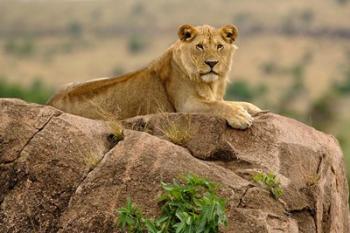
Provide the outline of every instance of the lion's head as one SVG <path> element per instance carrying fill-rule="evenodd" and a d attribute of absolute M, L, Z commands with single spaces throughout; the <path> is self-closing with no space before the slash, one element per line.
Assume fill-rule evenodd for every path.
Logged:
<path fill-rule="evenodd" d="M 237 28 L 233 25 L 227 25 L 217 29 L 207 25 L 194 27 L 190 25 L 181 25 L 178 31 L 179 39 L 174 48 L 173 57 L 178 66 L 193 80 L 200 80 L 206 82 L 212 82 L 224 77 L 230 70 L 233 55 L 237 47 L 233 44 L 236 39 L 238 32 Z"/>

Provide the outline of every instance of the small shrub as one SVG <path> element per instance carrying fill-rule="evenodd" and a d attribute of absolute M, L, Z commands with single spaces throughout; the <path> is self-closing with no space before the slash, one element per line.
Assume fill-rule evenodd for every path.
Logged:
<path fill-rule="evenodd" d="M 146 48 L 146 43 L 144 39 L 141 35 L 133 35 L 129 38 L 128 45 L 128 50 L 129 48 L 130 53 L 135 54 L 140 52 Z"/>
<path fill-rule="evenodd" d="M 348 1 L 350 0 L 335 0 L 336 3 L 340 5 L 344 5 L 350 2 Z"/>
<path fill-rule="evenodd" d="M 69 35 L 75 38 L 77 38 L 81 37 L 83 30 L 82 25 L 78 22 L 72 21 L 74 22 L 70 22 L 67 26 L 67 31 Z"/>
<path fill-rule="evenodd" d="M 54 89 L 47 86 L 38 78 L 34 80 L 30 86 L 22 86 L 18 84 L 14 83 L 10 83 L 6 81 L 5 77 L 0 77 L 0 97 L 3 98 L 18 98 L 22 99 L 26 101 L 42 104 L 46 103 L 48 99 L 52 94 Z"/>
<path fill-rule="evenodd" d="M 247 12 L 239 12 L 233 16 L 233 23 L 239 26 L 240 27 L 245 28 L 243 27 L 249 28 L 253 22 L 253 19 L 251 14 Z"/>
<path fill-rule="evenodd" d="M 277 73 L 279 70 L 279 68 L 277 64 L 271 61 L 263 63 L 261 66 L 260 65 L 262 71 L 266 74 L 270 74 Z"/>
<path fill-rule="evenodd" d="M 237 80 L 239 81 L 236 81 L 229 86 L 226 95 L 227 99 L 239 100 L 246 101 L 251 101 L 254 97 L 254 91 L 248 83 L 242 80 Z"/>
<path fill-rule="evenodd" d="M 124 139 L 124 137 L 123 128 L 119 122 L 115 121 L 110 121 L 112 122 L 109 122 L 110 127 L 112 130 L 112 139 L 114 143 L 118 143 L 120 141 Z"/>
<path fill-rule="evenodd" d="M 306 9 L 301 12 L 300 13 L 300 18 L 303 24 L 307 26 L 311 24 L 314 19 L 314 11 L 313 13 L 312 9 Z"/>
<path fill-rule="evenodd" d="M 291 34 L 295 33 L 297 30 L 297 26 L 293 17 L 294 16 L 288 15 L 283 18 L 282 17 L 281 25 L 281 29 L 282 33 L 284 33 L 288 35 Z"/>
<path fill-rule="evenodd" d="M 142 2 L 138 2 L 136 3 L 132 6 L 131 15 L 134 17 L 138 17 L 144 13 L 145 11 L 145 4 Z"/>
<path fill-rule="evenodd" d="M 22 38 L 18 39 L 12 39 L 6 42 L 4 46 L 5 52 L 8 52 L 6 53 L 22 57 L 26 57 L 30 56 L 34 54 L 36 48 L 34 43 L 32 39 L 28 38 Z"/>
<path fill-rule="evenodd" d="M 164 130 L 164 133 L 167 138 L 172 142 L 176 144 L 181 145 L 185 144 L 191 137 L 191 135 L 189 131 L 189 129 L 185 129 L 184 127 L 180 126 L 173 122 L 174 123 L 170 123 Z"/>
<path fill-rule="evenodd" d="M 350 94 L 350 66 L 346 66 L 344 70 L 343 71 L 343 81 L 338 83 L 335 83 L 334 85 L 334 89 L 339 92 L 339 94 L 343 95 L 347 95 Z"/>
<path fill-rule="evenodd" d="M 283 194 L 283 190 L 281 186 L 280 182 L 277 178 L 272 172 L 266 173 L 262 172 L 258 172 L 257 174 L 253 176 L 253 180 L 257 183 L 258 183 L 266 187 L 276 199 L 280 198 Z"/>
<path fill-rule="evenodd" d="M 123 230 L 127 230 L 129 232 L 140 233 L 144 232 L 145 226 L 145 220 L 140 210 L 136 207 L 134 205 L 131 201 L 129 197 L 126 206 L 119 209 L 118 211 L 119 215 L 118 222 L 119 227 Z"/>
<path fill-rule="evenodd" d="M 181 181 L 175 180 L 170 184 L 161 182 L 163 193 L 159 200 L 162 215 L 156 219 L 148 219 L 144 218 L 141 212 L 128 200 L 127 205 L 118 210 L 118 226 L 123 230 L 127 230 L 134 233 L 138 232 L 159 233 L 190 233 L 194 232 L 199 233 L 215 233 L 219 232 L 219 226 L 227 224 L 227 218 L 225 212 L 225 200 L 217 196 L 217 185 L 205 179 L 192 175 L 186 175 Z"/>
<path fill-rule="evenodd" d="M 296 64 L 291 67 L 290 68 L 290 72 L 293 78 L 297 80 L 299 83 L 300 79 L 303 79 L 305 75 L 306 69 L 306 68 L 304 64 Z"/>
<path fill-rule="evenodd" d="M 322 96 L 311 104 L 307 114 L 311 120 L 311 125 L 316 128 L 320 130 L 325 130 L 329 129 L 336 120 L 338 115 L 336 110 L 339 106 L 339 97 L 338 93 L 333 91 L 328 91 L 330 92 L 327 92 Z"/>

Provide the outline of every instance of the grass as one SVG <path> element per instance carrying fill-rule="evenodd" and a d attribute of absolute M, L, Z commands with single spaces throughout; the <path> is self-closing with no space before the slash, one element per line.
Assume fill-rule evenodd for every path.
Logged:
<path fill-rule="evenodd" d="M 130 198 L 128 198 L 126 206 L 121 208 L 118 210 L 119 216 L 119 225 L 121 229 L 126 230 L 129 232 L 134 232 L 136 233 L 141 232 L 139 233 L 144 232 L 144 230 L 145 220 L 141 212 L 132 202 Z"/>
<path fill-rule="evenodd" d="M 161 207 L 161 216 L 155 219 L 151 219 L 145 218 L 140 210 L 128 199 L 126 206 L 119 209 L 117 223 L 120 228 L 124 231 L 135 233 L 147 232 L 150 233 L 215 233 L 219 232 L 219 227 L 227 225 L 227 218 L 225 212 L 226 201 L 217 195 L 217 185 L 205 179 L 192 175 L 188 175 L 179 180 L 174 180 L 173 183 L 161 183 L 163 192 L 159 199 L 159 203 Z"/>
<path fill-rule="evenodd" d="M 118 118 L 118 115 L 116 115 L 105 110 L 98 104 L 95 102 L 91 100 L 88 100 L 88 101 L 96 111 L 96 112 L 100 117 L 106 121 L 108 121 L 108 124 L 112 132 L 111 134 L 111 138 L 112 140 L 115 144 L 124 139 L 124 137 L 123 128 L 121 123 Z"/>
<path fill-rule="evenodd" d="M 123 128 L 119 122 L 115 121 L 111 121 L 110 120 L 109 125 L 112 130 L 112 140 L 116 143 L 124 139 L 124 137 Z"/>
<path fill-rule="evenodd" d="M 273 196 L 277 199 L 281 197 L 282 196 L 284 192 L 281 186 L 281 184 L 276 175 L 271 172 L 267 173 L 263 172 L 258 172 L 257 174 L 253 176 L 253 180 L 257 183 L 261 184 L 262 185 L 267 189 L 268 189 Z"/>
<path fill-rule="evenodd" d="M 166 115 L 167 119 L 165 121 L 165 126 L 163 126 L 161 130 L 166 137 L 172 142 L 179 145 L 183 145 L 190 140 L 192 136 L 191 133 L 191 120 L 189 117 L 184 121 L 186 122 L 181 122 L 178 120 L 170 120 Z"/>
<path fill-rule="evenodd" d="M 84 159 L 84 161 L 85 165 L 89 168 L 89 172 L 90 171 L 97 165 L 100 160 L 101 159 L 96 156 L 92 154 L 88 154 Z"/>

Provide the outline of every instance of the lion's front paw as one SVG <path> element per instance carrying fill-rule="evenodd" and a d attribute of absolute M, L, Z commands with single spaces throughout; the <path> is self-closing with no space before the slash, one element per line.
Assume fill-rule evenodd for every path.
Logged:
<path fill-rule="evenodd" d="M 227 119 L 229 125 L 233 128 L 240 129 L 244 129 L 248 128 L 252 125 L 253 121 L 253 117 L 243 108 L 239 106 L 237 107 L 235 107 L 235 111 L 233 115 L 228 118 Z"/>
<path fill-rule="evenodd" d="M 243 107 L 249 114 L 254 115 L 261 112 L 263 111 L 258 107 L 250 103 L 246 102 L 234 102 L 236 103 Z"/>

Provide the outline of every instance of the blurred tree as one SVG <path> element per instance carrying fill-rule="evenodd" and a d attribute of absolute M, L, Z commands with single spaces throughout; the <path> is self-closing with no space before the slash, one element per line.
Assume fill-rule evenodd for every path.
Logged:
<path fill-rule="evenodd" d="M 67 32 L 70 36 L 74 38 L 78 38 L 81 37 L 83 31 L 83 27 L 82 27 L 81 23 L 74 21 L 70 22 L 67 26 Z"/>
<path fill-rule="evenodd" d="M 138 53 L 145 49 L 147 44 L 146 43 L 144 39 L 141 35 L 139 35 L 133 34 L 129 39 L 128 44 L 128 48 L 131 53 L 134 54 Z"/>
<path fill-rule="evenodd" d="M 311 105 L 309 109 L 307 114 L 310 118 L 310 121 L 311 125 L 320 130 L 328 130 L 337 119 L 337 112 L 339 96 L 334 90 L 330 90 L 330 91 L 326 93 L 314 102 Z"/>
<path fill-rule="evenodd" d="M 275 62 L 271 61 L 267 61 L 269 62 L 265 62 L 260 65 L 260 69 L 261 69 L 263 73 L 268 74 L 273 74 L 278 72 L 279 71 L 279 67 L 278 66 Z"/>
<path fill-rule="evenodd" d="M 6 53 L 18 56 L 24 56 L 22 57 L 34 55 L 35 49 L 35 45 L 32 38 L 20 38 L 18 39 L 11 39 L 7 41 L 4 45 L 4 49 Z"/>
<path fill-rule="evenodd" d="M 35 78 L 35 81 L 28 87 L 24 87 L 17 84 L 7 82 L 5 77 L 4 76 L 0 76 L 0 97 L 7 98 L 18 98 L 31 102 L 42 104 L 46 103 L 48 99 L 52 94 L 54 90 L 51 88 L 43 84 L 39 77 Z"/>
<path fill-rule="evenodd" d="M 339 93 L 343 95 L 348 94 L 350 94 L 350 65 L 349 65 L 347 66 L 346 66 L 343 72 L 343 74 L 344 78 L 342 82 L 335 83 L 335 88 Z"/>
<path fill-rule="evenodd" d="M 340 5 L 344 5 L 350 2 L 350 0 L 334 0 Z"/>
<path fill-rule="evenodd" d="M 145 7 L 143 3 L 144 2 L 137 2 L 132 6 L 131 15 L 134 16 L 139 16 L 145 12 Z"/>
<path fill-rule="evenodd" d="M 300 14 L 300 18 L 302 23 L 306 26 L 310 26 L 310 25 L 312 22 L 314 18 L 314 11 L 313 13 L 312 9 L 307 9 L 303 10 Z"/>
<path fill-rule="evenodd" d="M 256 87 L 251 87 L 246 81 L 242 80 L 238 80 L 229 85 L 226 92 L 225 99 L 237 101 L 252 101 L 255 99 L 262 97 L 266 94 L 268 88 L 264 85 L 259 85 Z"/>
<path fill-rule="evenodd" d="M 254 95 L 253 92 L 252 88 L 244 81 L 243 80 L 240 80 L 233 82 L 228 88 L 226 92 L 226 98 L 229 100 L 235 100 L 250 101 L 252 100 Z"/>

